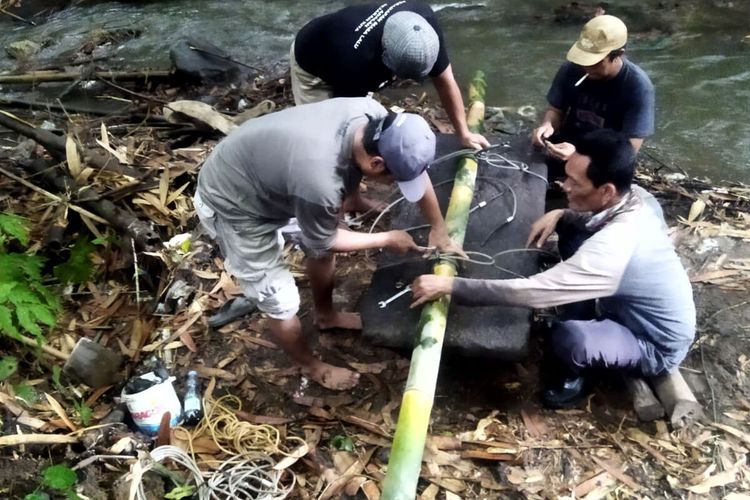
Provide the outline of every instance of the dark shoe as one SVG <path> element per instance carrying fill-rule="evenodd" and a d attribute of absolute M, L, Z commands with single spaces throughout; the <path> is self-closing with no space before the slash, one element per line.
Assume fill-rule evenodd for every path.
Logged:
<path fill-rule="evenodd" d="M 544 389 L 542 396 L 542 401 L 545 407 L 559 409 L 575 408 L 584 398 L 586 394 L 585 387 L 585 379 L 581 376 L 564 379 L 562 383 L 558 387 Z"/>
<path fill-rule="evenodd" d="M 228 301 L 221 306 L 217 312 L 208 318 L 208 325 L 213 328 L 217 328 L 222 326 L 253 312 L 256 308 L 256 303 L 245 297 L 239 297 Z"/>

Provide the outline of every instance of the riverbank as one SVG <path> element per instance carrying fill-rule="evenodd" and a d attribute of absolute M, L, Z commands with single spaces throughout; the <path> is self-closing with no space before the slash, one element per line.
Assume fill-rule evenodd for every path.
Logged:
<path fill-rule="evenodd" d="M 220 111 L 231 124 L 241 111 L 269 112 L 292 104 L 286 75 L 249 80 L 237 85 L 177 86 L 175 81 L 150 82 L 148 78 L 116 83 L 103 75 L 88 90 L 89 103 L 114 102 L 117 106 L 97 115 L 68 109 L 15 104 L 14 116 L 2 115 L 3 123 L 18 127 L 2 136 L 0 191 L 3 211 L 25 216 L 31 237 L 26 245 L 13 240 L 5 250 L 45 255 L 48 269 L 84 254 L 76 263 L 92 272 L 78 283 L 56 288 L 64 308 L 55 328 L 46 333 L 46 345 L 68 355 L 79 337 L 92 338 L 127 357 L 122 373 L 128 378 L 153 366 L 154 358 L 161 359 L 177 380 L 180 394 L 188 369 L 200 372 L 209 417 L 202 426 L 162 432 L 157 441 L 184 447 L 207 474 L 233 453 L 263 452 L 282 471 L 278 491 L 290 488 L 292 498 L 377 498 L 408 366 L 406 355 L 368 344 L 351 332 L 318 333 L 312 324 L 310 296 L 303 277 L 301 252 L 289 246 L 287 257 L 303 291 L 303 327 L 323 359 L 352 367 L 361 373 L 361 383 L 349 394 L 335 394 L 307 383 L 268 337 L 263 316 L 255 314 L 217 329 L 207 328 L 207 317 L 225 301 L 242 293 L 223 269 L 222 260 L 209 241 L 196 235 L 191 197 L 200 165 L 222 134 L 205 123 Z M 699 333 L 684 370 L 706 412 L 706 421 L 678 431 L 663 422 L 639 423 L 618 380 L 602 380 L 582 410 L 549 411 L 538 405 L 539 355 L 536 347 L 525 361 L 505 367 L 491 361 L 446 359 L 440 377 L 420 488 L 422 498 L 524 498 L 628 496 L 686 496 L 691 492 L 719 498 L 749 489 L 746 457 L 750 408 L 747 379 L 750 308 L 746 299 L 750 272 L 750 190 L 741 184 L 713 185 L 681 175 L 678 168 L 660 163 L 658 151 L 641 157 L 638 182 L 656 194 L 667 214 L 676 245 L 694 283 L 699 313 Z M 130 485 L 121 478 L 138 467 L 134 457 L 155 444 L 136 432 L 116 403 L 122 384 L 94 390 L 59 375 L 59 362 L 3 336 L 0 346 L 19 363 L 0 386 L 0 405 L 4 406 L 0 486 L 9 498 L 20 498 L 36 489 L 54 494 L 55 489 L 38 478 L 51 463 L 77 468 L 71 488 L 88 498 L 124 497 Z M 361 252 L 339 258 L 336 304 L 353 311 L 369 282 L 374 264 Z M 422 114 L 438 131 L 449 131 L 444 112 L 416 87 L 402 89 L 398 107 Z M 486 119 L 491 126 L 523 135 L 531 123 L 522 110 L 495 108 Z M 160 498 L 178 485 L 151 472 L 145 480 L 148 498 Z M 55 436 L 59 444 L 13 443 L 21 434 Z M 197 114 L 173 103 L 184 99 L 211 104 Z M 191 243 L 162 244 L 184 234 L 192 234 Z M 82 189 L 69 184 L 60 189 L 59 179 L 75 180 Z M 71 134 L 67 141 L 41 132 Z M 228 417 L 233 426 L 209 424 Z M 104 199 L 118 210 L 103 210 Z M 80 237 L 91 243 L 83 251 Z"/>

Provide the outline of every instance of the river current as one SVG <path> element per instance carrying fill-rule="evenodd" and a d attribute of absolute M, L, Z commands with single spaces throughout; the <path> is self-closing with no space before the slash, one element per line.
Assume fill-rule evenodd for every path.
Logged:
<path fill-rule="evenodd" d="M 648 151 L 668 163 L 677 164 L 693 175 L 707 176 L 714 180 L 750 181 L 750 26 L 750 1 L 697 1 L 664 7 L 665 3 L 630 0 L 610 6 L 607 12 L 624 19 L 631 32 L 628 48 L 629 57 L 649 74 L 657 90 L 657 131 L 646 143 Z M 286 57 L 295 32 L 309 19 L 351 3 L 338 0 L 310 2 L 243 0 L 171 0 L 129 3 L 105 2 L 62 10 L 40 26 L 31 26 L 0 16 L 0 46 L 4 47 L 14 41 L 28 39 L 46 44 L 38 59 L 42 61 L 76 48 L 95 29 L 131 28 L 141 30 L 141 36 L 120 45 L 114 53 L 120 67 L 168 68 L 168 46 L 184 36 L 198 36 L 228 51 L 234 58 L 251 64 L 272 62 Z M 517 107 L 533 105 L 540 114 L 545 107 L 545 93 L 567 50 L 575 40 L 587 14 L 573 7 L 553 9 L 567 4 L 538 0 L 486 0 L 479 2 L 430 2 L 441 20 L 456 77 L 463 86 L 477 69 L 486 71 L 488 86 L 487 105 Z M 9 71 L 16 65 L 3 54 L 0 58 L 0 71 Z M 0 95 L 13 89 L 0 88 Z"/>

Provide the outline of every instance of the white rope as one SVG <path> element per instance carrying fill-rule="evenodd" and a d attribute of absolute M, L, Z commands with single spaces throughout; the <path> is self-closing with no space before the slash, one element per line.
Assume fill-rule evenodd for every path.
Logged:
<path fill-rule="evenodd" d="M 196 463 L 185 451 L 176 446 L 159 446 L 149 453 L 142 453 L 133 465 L 127 477 L 131 482 L 129 496 L 129 500 L 147 500 L 143 485 L 143 476 L 159 463 L 169 459 L 189 472 L 199 500 L 228 500 L 233 499 L 246 500 L 281 500 L 287 498 L 292 492 L 296 483 L 296 476 L 285 469 L 281 470 L 274 470 L 275 463 L 270 456 L 260 453 L 256 454 L 251 458 L 244 456 L 235 456 L 223 462 L 219 468 L 206 479 Z M 286 473 L 292 477 L 287 487 L 281 483 Z"/>
<path fill-rule="evenodd" d="M 131 466 L 131 471 L 126 479 L 130 478 L 131 484 L 129 495 L 129 500 L 146 500 L 147 498 L 142 483 L 144 474 L 153 469 L 157 463 L 170 459 L 189 471 L 192 476 L 195 485 L 198 491 L 198 496 L 200 500 L 208 499 L 202 492 L 205 481 L 201 472 L 194 460 L 185 452 L 181 449 L 174 446 L 166 445 L 155 448 L 148 454 L 142 454 L 137 462 Z"/>
<path fill-rule="evenodd" d="M 273 468 L 275 464 L 271 458 L 263 454 L 259 454 L 251 459 L 237 456 L 227 460 L 220 467 L 207 481 L 206 496 L 202 498 L 209 500 L 227 500 L 231 499 L 248 500 L 281 500 L 286 498 L 291 494 L 296 483 L 296 476 L 285 469 L 277 471 Z M 286 471 L 291 477 L 290 485 L 284 486 L 280 483 Z"/>

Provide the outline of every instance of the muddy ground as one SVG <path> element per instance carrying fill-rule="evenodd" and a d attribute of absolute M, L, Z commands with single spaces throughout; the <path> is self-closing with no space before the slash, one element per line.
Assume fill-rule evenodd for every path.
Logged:
<path fill-rule="evenodd" d="M 705 419 L 684 429 L 672 429 L 665 420 L 639 423 L 621 379 L 599 373 L 593 392 L 581 409 L 560 411 L 543 410 L 538 401 L 541 371 L 538 327 L 552 311 L 538 311 L 529 358 L 513 363 L 445 356 L 442 362 L 419 489 L 421 498 L 687 498 L 702 495 L 728 499 L 750 487 L 746 456 L 750 443 L 747 371 L 750 322 L 747 288 L 750 277 L 748 190 L 743 186 L 712 186 L 707 182 L 674 177 L 677 166 L 663 167 L 655 151 L 642 156 L 639 182 L 656 194 L 665 208 L 676 245 L 694 283 L 699 328 L 694 345 L 683 369 L 705 411 Z M 93 282 L 60 292 L 66 308 L 55 330 L 48 334 L 49 345 L 67 352 L 78 337 L 90 337 L 128 356 L 126 376 L 149 370 L 154 357 L 164 360 L 176 378 L 180 395 L 187 370 L 198 369 L 211 408 L 224 394 L 239 397 L 245 419 L 257 425 L 269 424 L 281 434 L 279 445 L 230 445 L 203 429 L 174 430 L 161 439 L 189 449 L 192 434 L 196 460 L 207 473 L 232 452 L 264 449 L 276 462 L 297 447 L 291 436 L 305 439 L 306 453 L 286 469 L 284 485 L 296 479 L 290 498 L 375 498 L 387 464 L 389 447 L 408 370 L 409 354 L 371 345 L 354 332 L 317 332 L 298 250 L 289 249 L 289 261 L 299 275 L 304 329 L 317 353 L 329 363 L 352 366 L 362 374 L 359 386 L 345 393 L 330 392 L 304 379 L 274 344 L 259 313 L 217 329 L 207 327 L 207 316 L 239 290 L 223 272 L 221 257 L 207 240 L 196 236 L 190 251 L 170 261 L 163 250 L 139 255 L 141 304 L 135 303 L 134 262 L 128 241 L 103 245 L 92 257 L 97 269 Z M 152 197 L 117 189 L 118 176 L 95 179 L 118 195 L 116 203 L 155 223 L 163 240 L 196 229 L 190 198 L 201 160 L 222 135 L 182 123 L 178 129 L 145 121 L 163 112 L 158 100 L 203 99 L 218 109 L 236 109 L 241 97 L 251 106 L 270 98 L 279 108 L 289 104 L 289 85 L 283 77 L 264 85 L 178 89 L 165 83 L 119 96 L 134 101 L 134 117 L 75 116 L 80 144 L 93 145 L 103 123 L 110 127 L 113 151 L 119 143 L 131 156 L 133 167 L 151 170 L 157 180 L 170 170 L 168 203 L 159 205 L 160 184 L 143 190 Z M 63 402 L 63 416 L 42 398 L 29 405 L 17 399 L 9 382 L 2 385 L 3 437 L 32 432 L 60 435 L 101 423 L 117 409 L 120 384 L 98 392 L 64 379 L 62 392 L 51 380 L 54 362 L 3 337 L 0 347 L 20 360 L 20 369 L 13 383 L 23 380 Z M 154 443 L 123 423 L 84 432 L 76 444 L 7 446 L 0 449 L 0 496 L 18 499 L 40 487 L 40 470 L 52 463 L 81 464 L 82 459 L 98 455 L 132 454 L 151 448 Z M 50 198 L 9 177 L 0 176 L 0 209 L 29 217 L 34 248 L 42 250 Z M 76 492 L 83 498 L 125 498 L 128 483 L 116 482 L 132 470 L 134 459 L 86 463 L 77 471 Z M 356 310 L 375 263 L 359 252 L 338 257 L 335 302 L 345 310 Z M 445 114 L 420 93 L 398 102 L 404 108 L 424 114 L 441 132 L 446 130 Z M 1 166 L 36 183 L 18 165 L 20 134 L 4 133 Z M 166 304 L 169 286 L 181 278 L 194 289 L 156 314 L 156 304 Z M 48 110 L 23 116 L 36 123 L 49 119 L 68 129 L 67 116 Z M 530 121 L 507 110 L 501 128 L 511 125 L 519 133 L 527 133 Z M 69 241 L 89 227 L 71 211 L 67 232 Z M 94 414 L 85 426 L 71 402 L 85 398 Z M 151 477 L 150 498 L 161 498 L 167 482 Z M 47 156 L 42 147 L 25 148 L 27 157 Z M 693 203 L 700 198 L 708 201 L 702 211 Z"/>

